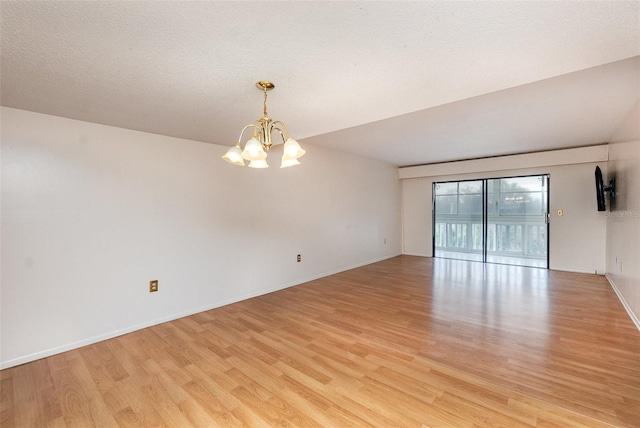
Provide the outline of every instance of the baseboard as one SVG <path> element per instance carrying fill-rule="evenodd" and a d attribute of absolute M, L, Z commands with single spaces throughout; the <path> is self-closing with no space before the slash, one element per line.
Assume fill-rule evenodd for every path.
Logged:
<path fill-rule="evenodd" d="M 321 278 L 381 261 L 401 255 L 401 253 L 395 253 L 390 255 L 322 273 L 308 277 L 289 283 L 277 286 L 270 289 L 262 290 L 250 294 L 239 296 L 236 298 L 176 313 L 160 318 L 132 326 L 120 329 L 82 340 L 59 346 L 3 362 L 0 362 L 0 370 L 20 365 L 89 345 L 113 338 L 156 325 L 217 308 L 274 292 Z"/>
<path fill-rule="evenodd" d="M 433 257 L 429 254 L 412 253 L 408 252 L 403 252 L 402 255 L 413 256 L 422 257 L 426 257 L 431 258 Z"/>
<path fill-rule="evenodd" d="M 591 271 L 581 270 L 575 269 L 571 269 L 555 267 L 551 268 L 550 266 L 549 270 L 561 272 L 577 273 L 581 274 L 598 275 L 602 276 L 603 274 L 598 272 L 597 270 Z"/>
<path fill-rule="evenodd" d="M 606 272 L 605 276 L 614 291 L 623 305 L 623 306 L 638 330 L 640 330 L 640 321 L 633 311 L 630 306 L 626 301 L 623 295 L 615 283 L 612 277 Z"/>

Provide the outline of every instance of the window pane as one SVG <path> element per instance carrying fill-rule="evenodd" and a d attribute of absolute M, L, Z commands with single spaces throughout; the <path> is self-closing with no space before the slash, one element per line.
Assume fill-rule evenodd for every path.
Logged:
<path fill-rule="evenodd" d="M 488 224 L 487 227 L 487 250 L 490 251 L 495 251 L 496 249 L 496 225 L 494 224 Z"/>
<path fill-rule="evenodd" d="M 531 255 L 537 255 L 542 256 L 546 255 L 547 251 L 546 230 L 546 225 L 531 225 L 530 228 L 530 234 L 528 240 L 528 253 Z"/>
<path fill-rule="evenodd" d="M 451 196 L 436 196 L 436 216 L 443 215 L 453 215 L 457 214 L 457 196 L 453 195 Z"/>
<path fill-rule="evenodd" d="M 458 185 L 457 181 L 452 183 L 440 183 L 436 184 L 436 195 L 455 194 L 457 194 L 458 190 Z"/>
<path fill-rule="evenodd" d="M 476 195 L 460 195 L 459 199 L 458 214 L 475 214 L 481 216 L 482 214 L 482 194 Z"/>
<path fill-rule="evenodd" d="M 500 215 L 524 215 L 526 211 L 525 208 L 526 194 L 520 193 L 502 193 L 501 198 L 499 204 L 499 211 Z"/>
<path fill-rule="evenodd" d="M 435 243 L 436 247 L 441 247 L 445 245 L 445 224 L 443 223 L 436 223 L 435 228 Z"/>
<path fill-rule="evenodd" d="M 481 251 L 482 249 L 482 224 L 474 223 L 476 224 L 472 224 L 472 249 L 475 250 Z"/>
<path fill-rule="evenodd" d="M 543 184 L 543 177 L 526 177 L 506 178 L 500 179 L 502 192 L 537 191 L 541 191 Z"/>
<path fill-rule="evenodd" d="M 499 208 L 500 215 L 541 215 L 544 213 L 543 198 L 541 192 L 521 192 L 517 193 L 502 193 Z"/>
<path fill-rule="evenodd" d="M 526 215 L 542 215 L 544 212 L 542 195 L 539 191 L 535 193 L 528 193 L 528 200 L 526 204 Z"/>
<path fill-rule="evenodd" d="M 522 225 L 497 225 L 498 237 L 498 251 L 507 252 L 522 252 Z"/>
<path fill-rule="evenodd" d="M 464 182 L 460 182 L 459 185 L 459 193 L 462 194 L 481 194 L 482 192 L 482 182 L 480 181 L 466 181 Z"/>

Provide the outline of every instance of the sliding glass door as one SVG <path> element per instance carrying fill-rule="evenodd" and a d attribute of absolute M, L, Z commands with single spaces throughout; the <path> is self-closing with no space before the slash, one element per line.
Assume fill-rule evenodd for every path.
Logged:
<path fill-rule="evenodd" d="M 438 257 L 548 268 L 548 199 L 549 179 L 547 175 L 434 183 L 433 200 L 433 257 Z"/>

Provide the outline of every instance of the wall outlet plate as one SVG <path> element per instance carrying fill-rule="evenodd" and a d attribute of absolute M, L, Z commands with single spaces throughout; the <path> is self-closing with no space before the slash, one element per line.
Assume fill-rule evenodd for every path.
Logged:
<path fill-rule="evenodd" d="M 157 292 L 158 290 L 158 280 L 151 280 L 149 284 L 149 292 Z"/>
<path fill-rule="evenodd" d="M 301 256 L 299 253 L 297 256 L 297 262 L 301 262 Z"/>

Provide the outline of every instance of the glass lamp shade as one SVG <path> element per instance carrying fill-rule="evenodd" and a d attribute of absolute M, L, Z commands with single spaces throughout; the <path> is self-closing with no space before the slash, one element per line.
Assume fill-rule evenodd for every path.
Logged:
<path fill-rule="evenodd" d="M 301 163 L 296 159 L 286 159 L 284 155 L 282 158 L 281 168 L 284 168 L 292 166 L 298 165 Z"/>
<path fill-rule="evenodd" d="M 265 159 L 260 159 L 258 160 L 251 160 L 248 166 L 252 168 L 268 168 L 268 165 Z"/>
<path fill-rule="evenodd" d="M 262 160 L 266 159 L 267 155 L 261 143 L 255 138 L 251 138 L 245 145 L 244 151 L 242 151 L 241 156 L 245 159 L 251 161 L 255 161 Z"/>
<path fill-rule="evenodd" d="M 291 160 L 299 158 L 305 154 L 305 150 L 300 147 L 299 143 L 295 140 L 291 138 L 287 138 L 284 144 L 283 153 L 283 160 Z"/>
<path fill-rule="evenodd" d="M 228 149 L 224 156 L 222 156 L 222 159 L 232 164 L 240 166 L 245 166 L 244 161 L 241 154 L 241 148 L 239 144 Z"/>

